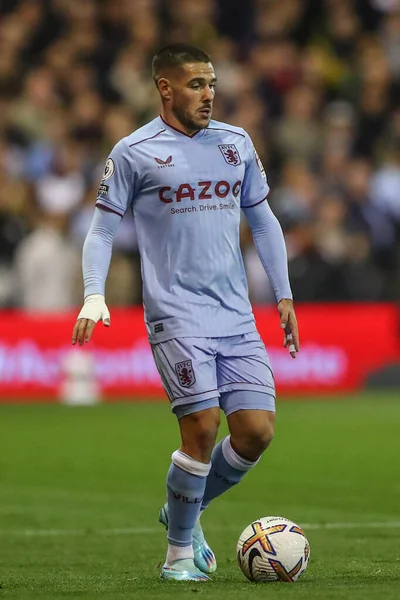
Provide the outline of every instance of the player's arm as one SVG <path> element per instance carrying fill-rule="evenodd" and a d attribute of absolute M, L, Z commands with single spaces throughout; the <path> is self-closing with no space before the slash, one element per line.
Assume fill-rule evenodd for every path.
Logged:
<path fill-rule="evenodd" d="M 241 194 L 241 206 L 251 227 L 254 241 L 260 259 L 273 287 L 278 305 L 281 326 L 284 331 L 284 347 L 288 347 L 290 354 L 294 359 L 299 349 L 299 337 L 297 321 L 293 305 L 293 298 L 289 281 L 286 247 L 282 230 L 277 219 L 271 210 L 266 199 L 269 189 L 264 168 L 249 136 L 245 133 L 247 150 L 246 167 Z"/>
<path fill-rule="evenodd" d="M 84 305 L 77 318 L 72 335 L 72 344 L 89 342 L 96 324 L 101 319 L 105 326 L 110 326 L 110 314 L 105 301 L 105 285 L 111 260 L 113 240 L 120 222 L 131 202 L 135 192 L 136 172 L 133 168 L 133 159 L 127 142 L 124 138 L 115 146 L 107 160 L 98 193 L 96 206 L 91 226 L 84 243 L 82 259 L 84 286 Z"/>
<path fill-rule="evenodd" d="M 122 217 L 115 213 L 96 207 L 91 226 L 84 243 L 82 257 L 82 264 L 84 284 L 84 305 L 79 314 L 73 330 L 72 344 L 78 342 L 81 346 L 85 341 L 89 342 L 96 323 L 101 319 L 105 326 L 110 326 L 110 314 L 105 301 L 105 285 L 112 254 L 112 246 L 114 237 Z"/>
<path fill-rule="evenodd" d="M 273 287 L 281 319 L 281 326 L 284 331 L 284 346 L 289 348 L 290 355 L 294 358 L 299 350 L 299 337 L 297 321 L 293 305 L 293 299 L 289 279 L 286 247 L 282 230 L 278 220 L 265 200 L 252 207 L 242 207 L 251 228 L 254 242 L 258 255 Z"/>

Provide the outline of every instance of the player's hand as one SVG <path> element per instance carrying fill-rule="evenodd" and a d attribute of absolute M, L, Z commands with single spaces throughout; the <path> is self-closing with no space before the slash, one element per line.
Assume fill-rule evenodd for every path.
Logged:
<path fill-rule="evenodd" d="M 289 299 L 282 299 L 278 304 L 278 309 L 280 316 L 281 327 L 284 331 L 284 347 L 288 349 L 292 358 L 296 358 L 296 353 L 299 352 L 300 347 L 299 342 L 299 336 L 297 319 L 294 310 L 293 301 Z"/>
<path fill-rule="evenodd" d="M 93 294 L 86 297 L 85 300 L 84 305 L 79 314 L 73 330 L 72 341 L 73 346 L 78 341 L 79 345 L 82 346 L 84 342 L 89 342 L 96 324 L 101 319 L 106 327 L 110 327 L 110 314 L 103 295 L 99 294 Z"/>

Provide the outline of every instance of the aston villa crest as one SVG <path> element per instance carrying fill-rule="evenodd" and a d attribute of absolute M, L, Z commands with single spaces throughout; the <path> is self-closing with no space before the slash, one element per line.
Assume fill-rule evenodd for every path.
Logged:
<path fill-rule="evenodd" d="M 179 382 L 182 387 L 190 387 L 194 384 L 196 380 L 191 360 L 185 360 L 187 361 L 180 362 L 175 364 L 175 369 Z"/>
<path fill-rule="evenodd" d="M 241 164 L 241 159 L 238 150 L 234 144 L 224 144 L 218 146 L 225 160 L 229 165 L 233 166 L 237 166 Z"/>

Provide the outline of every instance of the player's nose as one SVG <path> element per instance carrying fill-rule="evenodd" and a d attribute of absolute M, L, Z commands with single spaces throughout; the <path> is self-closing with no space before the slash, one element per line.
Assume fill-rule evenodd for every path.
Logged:
<path fill-rule="evenodd" d="M 208 101 L 210 105 L 212 101 L 213 100 L 214 94 L 213 90 L 210 86 L 206 86 L 204 89 L 203 101 Z"/>

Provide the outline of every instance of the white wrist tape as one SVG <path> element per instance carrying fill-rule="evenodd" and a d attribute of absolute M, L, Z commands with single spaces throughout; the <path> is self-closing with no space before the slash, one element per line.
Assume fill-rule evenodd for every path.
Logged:
<path fill-rule="evenodd" d="M 96 324 L 100 319 L 104 322 L 105 318 L 110 320 L 110 313 L 106 304 L 104 296 L 100 294 L 93 294 L 86 297 L 84 304 L 77 318 L 79 319 L 84 318 L 93 320 Z"/>

